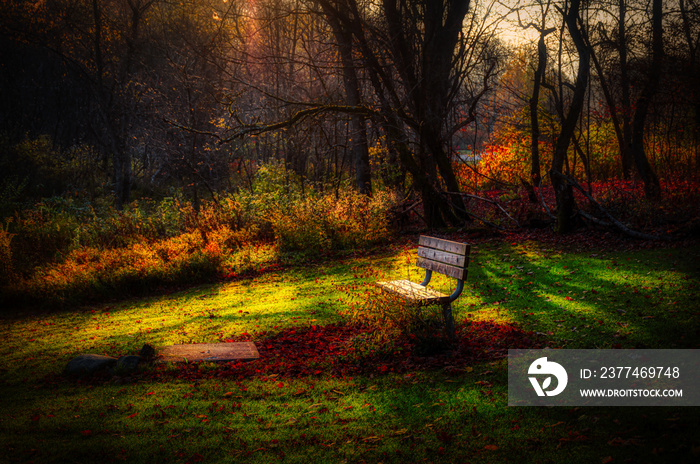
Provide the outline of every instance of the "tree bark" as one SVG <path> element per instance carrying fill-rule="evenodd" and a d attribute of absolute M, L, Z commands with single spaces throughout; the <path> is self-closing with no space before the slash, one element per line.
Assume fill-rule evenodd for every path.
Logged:
<path fill-rule="evenodd" d="M 620 143 L 620 150 L 623 178 L 628 179 L 630 178 L 633 165 L 633 157 L 631 153 L 631 148 L 632 135 L 630 122 L 631 118 L 630 80 L 628 72 L 627 50 L 628 46 L 625 21 L 626 15 L 626 6 L 627 0 L 619 0 L 619 6 L 618 10 L 619 14 L 618 31 L 619 40 L 618 47 L 620 71 L 621 98 L 622 110 L 622 143 Z M 617 110 L 613 107 L 611 113 Z"/>
<path fill-rule="evenodd" d="M 574 227 L 574 218 L 576 207 L 572 186 L 567 180 L 563 170 L 568 153 L 568 149 L 575 130 L 578 119 L 583 107 L 585 94 L 587 89 L 590 66 L 590 55 L 581 31 L 578 26 L 581 0 L 572 0 L 569 10 L 564 14 L 564 22 L 575 45 L 579 56 L 579 63 L 574 90 L 568 112 L 562 123 L 561 131 L 558 137 L 553 155 L 553 163 L 549 174 L 554 190 L 557 206 L 557 217 L 556 232 L 562 234 L 571 231 Z"/>
<path fill-rule="evenodd" d="M 447 116 L 455 103 L 458 88 L 465 79 L 464 70 L 457 69 L 456 64 L 469 50 L 464 46 L 463 25 L 470 4 L 470 0 L 440 0 L 421 2 L 405 0 L 381 0 L 370 7 L 355 0 L 315 0 L 326 16 L 333 16 L 352 38 L 352 45 L 358 54 L 349 58 L 360 60 L 378 101 L 378 109 L 372 115 L 384 130 L 392 153 L 398 154 L 402 167 L 411 174 L 413 189 L 421 195 L 429 227 L 441 227 L 447 224 L 462 225 L 468 218 L 462 197 L 442 193 L 446 191 L 458 191 L 458 182 L 453 170 L 451 156 L 447 149 L 448 139 L 452 134 L 446 127 Z"/>
<path fill-rule="evenodd" d="M 397 5 L 396 0 L 384 0 L 382 4 L 392 39 L 390 43 L 391 53 L 399 67 L 402 87 L 409 96 L 410 108 L 419 124 L 418 137 L 421 154 L 421 163 L 427 174 L 427 186 L 422 187 L 424 206 L 431 212 L 425 211 L 430 227 L 440 227 L 446 224 L 461 225 L 468 219 L 462 196 L 434 196 L 433 192 L 443 189 L 454 192 L 460 191 L 454 172 L 450 155 L 446 150 L 446 136 L 445 123 L 447 111 L 450 105 L 451 91 L 454 83 L 453 66 L 454 56 L 462 28 L 462 23 L 470 5 L 469 0 L 452 0 L 424 2 L 422 11 L 412 21 L 422 24 L 422 30 L 406 31 L 405 22 L 409 9 L 405 4 Z M 415 32 L 422 33 L 417 43 L 412 43 L 410 38 Z M 419 53 L 417 60 L 414 54 L 417 49 Z M 398 6 L 405 6 L 402 11 Z"/>
<path fill-rule="evenodd" d="M 632 137 L 631 151 L 638 171 L 644 183 L 646 198 L 651 199 L 658 199 L 661 195 L 660 182 L 646 156 L 644 144 L 645 124 L 652 98 L 656 94 L 659 85 L 663 58 L 662 15 L 662 0 L 653 0 L 652 9 L 652 57 L 651 68 L 649 72 L 649 78 L 637 101 L 635 114 L 631 124 Z"/>
<path fill-rule="evenodd" d="M 360 106 L 362 102 L 359 82 L 353 57 L 353 51 L 352 34 L 339 20 L 332 10 L 326 5 L 322 4 L 328 21 L 336 39 L 342 66 L 342 73 L 347 102 L 351 106 Z M 365 118 L 362 114 L 354 114 L 350 116 L 351 134 L 351 142 L 353 157 L 355 165 L 356 185 L 361 193 L 368 195 L 372 194 L 371 173 Z M 348 10 L 340 14 L 349 15 Z M 339 8 L 345 7 L 339 4 Z"/>
<path fill-rule="evenodd" d="M 539 107 L 540 91 L 546 70 L 547 62 L 547 53 L 545 40 L 547 35 L 555 31 L 555 28 L 544 29 L 544 23 L 542 28 L 538 29 L 539 34 L 538 45 L 538 64 L 534 74 L 533 91 L 529 103 L 531 126 L 531 149 L 530 196 L 531 203 L 537 203 L 538 199 L 534 193 L 534 188 L 540 185 L 541 181 L 541 174 L 539 150 L 539 138 L 540 134 L 539 119 Z"/>

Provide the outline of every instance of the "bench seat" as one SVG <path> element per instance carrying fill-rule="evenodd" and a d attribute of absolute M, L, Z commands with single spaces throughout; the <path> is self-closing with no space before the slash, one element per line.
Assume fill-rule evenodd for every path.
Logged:
<path fill-rule="evenodd" d="M 388 282 L 376 282 L 376 285 L 384 290 L 397 295 L 413 303 L 424 305 L 433 304 L 445 304 L 450 302 L 450 296 L 409 280 L 397 280 Z"/>

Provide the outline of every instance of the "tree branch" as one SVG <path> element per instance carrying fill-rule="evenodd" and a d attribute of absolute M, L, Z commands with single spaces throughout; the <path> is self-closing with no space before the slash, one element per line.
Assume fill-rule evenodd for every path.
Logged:
<path fill-rule="evenodd" d="M 460 195 L 464 197 L 475 199 L 481 201 L 492 204 L 498 207 L 503 213 L 507 217 L 515 223 L 517 227 L 521 227 L 521 224 L 514 218 L 497 202 L 488 198 L 470 194 L 458 192 L 446 192 L 447 194 Z"/>
<path fill-rule="evenodd" d="M 284 120 L 268 124 L 242 124 L 241 127 L 235 130 L 229 135 L 223 138 L 220 138 L 219 143 L 227 143 L 247 135 L 257 135 L 282 129 L 289 127 L 307 118 L 316 116 L 326 113 L 364 114 L 368 116 L 376 114 L 376 112 L 367 107 L 363 106 L 333 105 L 324 105 L 309 108 L 298 111 L 288 118 Z"/>
<path fill-rule="evenodd" d="M 613 216 L 594 199 L 573 177 L 566 175 L 565 178 L 571 185 L 582 193 L 589 201 L 592 204 L 608 218 L 611 224 L 627 235 L 636 238 L 648 240 L 666 240 L 670 239 L 667 237 L 649 234 L 631 229 L 625 225 Z M 592 220 L 602 225 L 610 225 L 598 219 L 597 221 L 590 216 L 580 210 L 578 211 L 582 216 Z"/>

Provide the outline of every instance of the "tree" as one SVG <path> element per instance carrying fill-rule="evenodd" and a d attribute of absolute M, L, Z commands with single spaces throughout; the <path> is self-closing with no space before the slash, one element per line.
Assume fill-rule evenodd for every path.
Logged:
<path fill-rule="evenodd" d="M 42 99 L 60 101 L 60 96 L 51 95 L 51 90 L 70 87 L 80 102 L 80 107 L 74 114 L 56 118 L 55 125 L 73 134 L 74 140 L 61 140 L 68 144 L 88 141 L 100 146 L 102 155 L 111 157 L 112 180 L 117 206 L 121 207 L 129 201 L 132 182 L 132 139 L 130 132 L 141 116 L 142 104 L 140 91 L 133 80 L 143 49 L 143 30 L 147 17 L 157 0 L 128 0 L 117 2 L 101 2 L 97 0 L 48 0 L 44 2 L 5 2 L 2 6 L 4 16 L 3 33 L 10 37 L 15 44 L 23 44 L 55 65 L 51 75 L 44 76 Z M 33 117 L 40 121 L 49 119 L 51 115 L 37 114 Z M 61 102 L 70 108 L 72 102 Z"/>
<path fill-rule="evenodd" d="M 601 35 L 598 43 L 588 43 L 604 97 L 608 106 L 619 147 L 623 177 L 629 179 L 633 166 L 644 182 L 646 197 L 651 198 L 658 198 L 661 192 L 658 178 L 645 152 L 646 123 L 652 101 L 658 91 L 664 59 L 662 19 L 663 14 L 661 2 L 652 2 L 651 21 L 651 45 L 649 53 L 634 60 L 629 59 L 633 50 L 632 41 L 643 41 L 643 37 L 630 37 L 631 32 L 639 35 L 644 29 L 638 22 L 644 12 L 634 12 L 633 21 L 629 19 L 630 2 L 626 0 L 618 0 L 615 6 L 616 16 L 601 22 L 597 32 Z M 617 52 L 617 61 L 609 63 L 607 73 L 603 59 L 608 58 L 607 51 L 610 47 Z M 610 34 L 604 26 L 607 23 L 614 23 L 616 27 Z M 641 89 L 634 100 L 633 86 Z M 647 69 L 638 69 L 645 60 Z"/>
<path fill-rule="evenodd" d="M 664 53 L 663 47 L 662 6 L 662 0 L 653 0 L 652 7 L 652 54 L 651 67 L 649 71 L 648 79 L 637 101 L 634 117 L 631 124 L 632 135 L 631 150 L 637 169 L 644 182 L 646 196 L 650 199 L 660 198 L 661 192 L 659 180 L 650 164 L 646 155 L 644 146 L 645 124 L 651 101 L 658 90 Z"/>
<path fill-rule="evenodd" d="M 372 122 L 376 133 L 382 132 L 390 153 L 395 153 L 400 164 L 411 176 L 413 187 L 422 198 L 426 220 L 431 227 L 463 223 L 468 216 L 452 166 L 451 138 L 458 130 L 474 121 L 477 104 L 487 91 L 497 65 L 497 55 L 485 32 L 488 26 L 471 10 L 469 0 L 420 1 L 386 0 L 376 4 L 367 4 L 352 0 L 308 0 L 306 12 L 323 18 L 336 40 L 337 64 L 323 61 L 323 54 L 305 52 L 288 59 L 290 63 L 303 63 L 297 74 L 303 69 L 315 75 L 320 88 L 314 92 L 307 87 L 305 95 L 288 95 L 264 85 L 249 87 L 266 98 L 276 101 L 284 111 L 277 111 L 273 118 L 261 118 L 261 111 L 247 112 L 238 104 L 231 119 L 232 125 L 222 141 L 228 142 L 247 136 L 269 133 L 332 115 L 344 114 L 350 117 L 359 188 L 367 190 L 368 175 L 363 136 L 364 120 Z M 465 105 L 464 118 L 455 122 L 450 117 L 459 105 Z M 337 81 L 342 81 L 344 91 L 342 97 L 333 91 Z M 329 76 L 328 69 L 339 69 L 339 76 Z M 279 80 L 280 70 L 273 73 Z M 266 59 L 278 56 L 273 52 Z M 295 8 L 293 15 L 302 14 Z"/>
<path fill-rule="evenodd" d="M 483 41 L 483 29 L 465 27 L 465 20 L 470 19 L 470 2 L 466 0 L 450 0 L 415 2 L 404 0 L 385 0 L 371 8 L 364 8 L 355 0 L 318 0 L 326 15 L 351 34 L 364 69 L 368 76 L 378 104 L 373 107 L 370 115 L 384 131 L 392 150 L 398 154 L 400 162 L 411 175 L 415 189 L 421 196 L 427 222 L 432 227 L 463 223 L 467 216 L 461 196 L 451 194 L 459 192 L 459 188 L 448 149 L 449 139 L 456 131 L 474 120 L 474 110 L 480 98 L 487 92 L 489 79 L 493 74 L 496 64 Z M 483 86 L 471 98 L 466 117 L 453 127 L 447 127 L 448 116 L 453 109 L 474 65 L 470 60 L 475 52 L 478 60 L 488 63 L 482 75 Z"/>
<path fill-rule="evenodd" d="M 537 46 L 537 66 L 534 73 L 532 94 L 529 101 L 529 106 L 531 130 L 531 168 L 530 179 L 531 185 L 538 186 L 541 181 L 541 175 L 539 149 L 540 128 L 539 123 L 540 92 L 547 67 L 547 58 L 546 37 L 557 30 L 553 27 L 547 28 L 547 15 L 551 6 L 551 0 L 548 0 L 546 4 L 539 2 L 541 23 L 539 25 L 531 22 L 524 26 L 518 15 L 520 26 L 526 28 L 533 27 L 539 34 Z M 535 203 L 537 200 L 531 188 L 530 201 Z"/>
<path fill-rule="evenodd" d="M 562 121 L 561 129 L 554 148 L 552 166 L 549 172 L 556 199 L 557 209 L 557 220 L 556 229 L 558 233 L 565 233 L 571 231 L 574 227 L 574 218 L 576 211 L 576 207 L 572 186 L 564 174 L 564 165 L 568 155 L 568 149 L 574 134 L 579 117 L 584 105 L 584 99 L 588 85 L 590 66 L 590 54 L 580 27 L 580 10 L 581 0 L 572 0 L 567 10 L 561 10 L 563 17 L 564 24 L 574 44 L 578 54 L 578 66 L 575 83 L 569 106 Z"/>
<path fill-rule="evenodd" d="M 340 21 L 336 12 L 328 3 L 321 3 L 327 20 L 334 34 L 340 58 L 342 69 L 342 74 L 347 104 L 354 107 L 360 107 L 363 103 L 357 69 L 357 63 L 353 56 L 353 39 L 351 30 Z M 355 162 L 356 184 L 359 191 L 364 194 L 371 194 L 371 173 L 365 115 L 357 113 L 350 116 L 352 130 L 350 142 L 352 146 L 353 157 Z M 336 8 L 347 8 L 347 6 L 340 3 Z M 344 11 L 343 13 L 346 17 L 350 12 Z"/>

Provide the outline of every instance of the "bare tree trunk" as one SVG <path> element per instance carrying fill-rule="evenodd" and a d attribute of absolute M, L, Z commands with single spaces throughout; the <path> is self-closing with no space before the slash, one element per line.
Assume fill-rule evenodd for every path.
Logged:
<path fill-rule="evenodd" d="M 531 203 L 537 203 L 538 201 L 534 188 L 540 185 L 541 181 L 541 172 L 539 150 L 539 139 L 540 135 L 539 118 L 539 106 L 540 92 L 547 65 L 547 53 L 545 40 L 547 35 L 555 31 L 555 28 L 545 29 L 544 25 L 546 12 L 543 12 L 542 27 L 537 29 L 539 33 L 538 46 L 538 64 L 534 74 L 533 91 L 529 103 L 531 126 L 531 163 L 530 182 L 526 184 L 529 191 L 529 199 Z"/>
<path fill-rule="evenodd" d="M 603 92 L 610 113 L 611 121 L 613 125 L 621 157 L 623 178 L 629 179 L 632 165 L 631 158 L 628 147 L 628 138 L 624 135 L 623 128 L 617 113 L 616 103 L 601 65 L 592 48 L 590 48 L 591 52 L 591 57 L 600 81 L 600 86 Z M 629 111 L 624 109 L 622 111 Z M 587 45 L 590 47 L 590 43 Z"/>
<path fill-rule="evenodd" d="M 628 0 L 619 0 L 618 45 L 619 55 L 622 114 L 622 143 L 620 143 L 620 150 L 623 178 L 628 179 L 630 178 L 633 165 L 633 158 L 631 153 L 632 135 L 630 122 L 631 118 L 630 80 L 628 72 L 627 50 L 628 46 L 625 21 L 626 15 L 626 4 Z M 615 107 L 611 107 L 611 113 L 615 111 Z"/>
<path fill-rule="evenodd" d="M 700 86 L 700 69 L 697 58 L 700 39 L 700 34 L 694 38 L 691 29 L 693 21 L 690 16 L 685 0 L 680 0 L 679 4 L 681 15 L 683 30 L 688 49 L 688 54 L 689 58 L 686 70 L 688 80 L 695 91 L 693 93 L 693 100 L 690 104 L 694 110 L 694 128 L 693 132 L 695 151 L 694 161 L 696 170 L 700 169 L 700 152 L 698 149 L 700 145 L 700 96 L 697 91 Z"/>
<path fill-rule="evenodd" d="M 558 136 L 553 156 L 552 168 L 549 173 L 554 190 L 557 206 L 557 220 L 556 231 L 561 234 L 571 231 L 574 227 L 574 216 L 576 208 L 572 185 L 566 179 L 563 170 L 567 157 L 569 145 L 573 136 L 578 119 L 583 107 L 585 94 L 588 82 L 590 64 L 589 60 L 590 54 L 578 25 L 580 18 L 580 6 L 581 0 L 572 0 L 569 10 L 565 12 L 564 21 L 579 54 L 579 63 L 574 91 L 568 113 L 562 122 L 561 132 Z"/>
<path fill-rule="evenodd" d="M 342 72 L 345 91 L 348 105 L 353 106 L 360 106 L 362 102 L 359 83 L 353 57 L 352 34 L 341 23 L 336 15 L 325 6 L 327 20 L 333 30 L 337 43 L 342 65 Z M 366 128 L 364 115 L 353 113 L 350 117 L 351 131 L 351 142 L 353 156 L 355 163 L 356 185 L 361 193 L 371 195 L 372 191 L 371 180 L 371 171 Z M 348 15 L 348 11 L 342 13 Z"/>
<path fill-rule="evenodd" d="M 535 72 L 533 90 L 529 104 L 531 124 L 531 167 L 530 180 L 534 186 L 539 185 L 541 180 L 539 151 L 539 138 L 540 134 L 538 110 L 539 110 L 539 97 L 543 73 L 546 66 L 546 52 L 544 39 L 544 35 L 542 32 L 538 41 L 538 65 Z M 534 202 L 538 201 L 535 196 Z"/>
<path fill-rule="evenodd" d="M 644 145 L 645 124 L 651 100 L 656 93 L 660 82 L 661 67 L 663 59 L 662 14 L 662 0 L 653 0 L 652 11 L 652 32 L 653 36 L 652 49 L 652 60 L 649 78 L 637 101 L 636 109 L 632 123 L 632 142 L 631 149 L 637 169 L 644 182 L 646 197 L 650 199 L 658 199 L 661 195 L 660 182 L 646 156 Z"/>
<path fill-rule="evenodd" d="M 417 75 L 423 76 L 413 94 L 414 103 L 421 125 L 419 133 L 420 143 L 425 151 L 424 155 L 429 168 L 429 174 L 433 181 L 433 189 L 439 189 L 443 187 L 437 183 L 441 179 L 448 192 L 459 192 L 459 185 L 454 172 L 450 153 L 446 152 L 445 127 L 446 112 L 450 105 L 449 99 L 452 85 L 452 70 L 455 51 L 462 25 L 462 21 L 468 10 L 470 2 L 466 0 L 441 1 L 426 2 L 423 17 L 424 32 L 420 64 L 411 72 L 405 73 L 409 76 L 408 83 Z M 454 224 L 464 223 L 468 218 L 462 196 L 453 196 L 448 199 L 442 197 L 441 206 L 443 221 Z M 384 1 L 385 9 L 392 9 L 387 5 L 392 2 Z M 397 54 L 404 54 L 406 50 L 396 50 Z M 437 167 L 438 172 L 433 172 L 433 162 Z M 410 60 L 405 59 L 404 66 Z"/>

